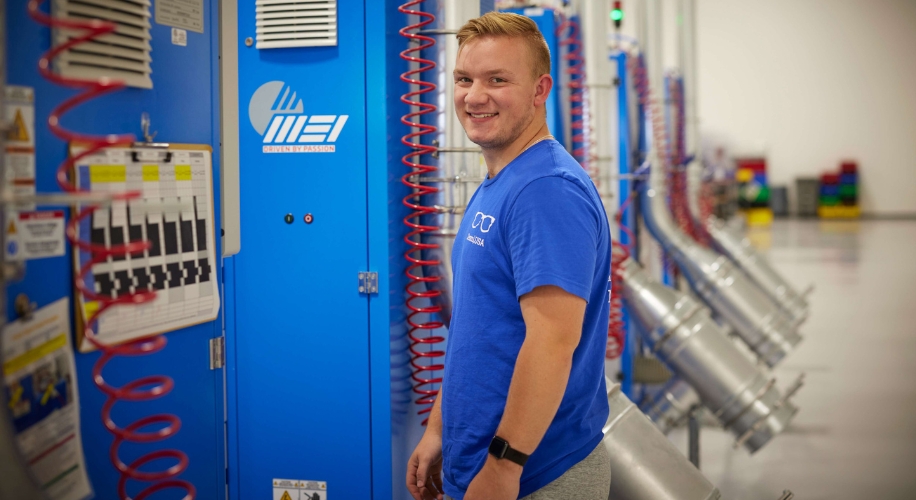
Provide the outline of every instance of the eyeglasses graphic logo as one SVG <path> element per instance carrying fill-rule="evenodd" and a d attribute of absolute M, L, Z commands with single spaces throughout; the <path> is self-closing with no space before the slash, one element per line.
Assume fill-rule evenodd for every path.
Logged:
<path fill-rule="evenodd" d="M 303 99 L 297 97 L 297 92 L 283 81 L 272 81 L 264 84 L 255 91 L 249 102 L 249 116 L 251 125 L 262 137 L 262 152 L 271 153 L 336 152 L 336 147 L 333 143 L 338 139 L 348 119 L 348 115 L 304 115 Z"/>
<path fill-rule="evenodd" d="M 492 226 L 495 222 L 495 217 L 483 214 L 482 212 L 477 212 L 472 223 L 472 228 L 478 228 L 479 226 L 481 232 L 486 233 L 490 230 Z"/>

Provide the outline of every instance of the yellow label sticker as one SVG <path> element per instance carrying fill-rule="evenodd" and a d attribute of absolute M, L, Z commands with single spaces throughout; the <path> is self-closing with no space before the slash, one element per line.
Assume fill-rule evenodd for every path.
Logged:
<path fill-rule="evenodd" d="M 10 221 L 7 231 L 8 234 L 16 234 L 17 232 L 16 226 L 14 222 Z"/>
<path fill-rule="evenodd" d="M 142 165 L 142 177 L 144 182 L 154 182 L 159 181 L 159 165 Z"/>
<path fill-rule="evenodd" d="M 90 165 L 90 180 L 92 184 L 99 183 L 126 182 L 126 165 Z"/>
<path fill-rule="evenodd" d="M 99 303 L 95 301 L 87 301 L 84 305 L 85 319 L 89 319 L 99 308 Z"/>
<path fill-rule="evenodd" d="M 190 165 L 175 165 L 175 176 L 177 181 L 188 181 L 192 180 L 191 167 Z"/>
<path fill-rule="evenodd" d="M 65 335 L 60 335 L 43 343 L 4 363 L 3 368 L 3 374 L 8 375 L 14 373 L 24 368 L 30 364 L 66 346 L 67 339 Z"/>
<path fill-rule="evenodd" d="M 282 494 L 281 500 L 292 500 L 290 495 L 288 491 L 284 491 L 283 496 Z"/>

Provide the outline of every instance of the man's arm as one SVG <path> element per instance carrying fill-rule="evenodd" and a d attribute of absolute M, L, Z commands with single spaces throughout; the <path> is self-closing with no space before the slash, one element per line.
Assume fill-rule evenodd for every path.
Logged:
<path fill-rule="evenodd" d="M 526 327 L 526 336 L 519 353 L 511 382 L 504 414 L 497 430 L 497 435 L 509 442 L 513 448 L 530 455 L 536 449 L 554 418 L 565 393 L 572 365 L 573 354 L 580 341 L 587 301 L 556 286 L 541 286 L 521 297 L 520 304 Z M 517 499 L 522 467 L 508 460 L 498 460 L 489 455 L 485 465 L 468 489 L 466 499 Z"/>
<path fill-rule="evenodd" d="M 441 472 L 442 468 L 442 426 L 440 404 L 442 396 L 441 384 L 440 389 L 428 418 L 425 432 L 411 456 L 407 465 L 407 474 L 406 483 L 409 491 L 415 500 L 443 499 Z"/>

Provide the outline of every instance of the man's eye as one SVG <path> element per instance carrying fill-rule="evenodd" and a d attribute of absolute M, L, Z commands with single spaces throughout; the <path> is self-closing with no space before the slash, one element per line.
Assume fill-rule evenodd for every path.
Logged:
<path fill-rule="evenodd" d="M 469 78 L 465 77 L 459 77 L 454 80 L 458 83 L 469 83 L 471 80 Z"/>
<path fill-rule="evenodd" d="M 493 83 L 505 83 L 506 81 L 505 79 L 497 77 L 493 77 L 492 79 Z"/>

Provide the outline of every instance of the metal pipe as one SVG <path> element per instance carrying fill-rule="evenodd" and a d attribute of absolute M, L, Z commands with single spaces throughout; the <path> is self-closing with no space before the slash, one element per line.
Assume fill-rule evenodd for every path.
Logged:
<path fill-rule="evenodd" d="M 803 295 L 798 293 L 767 261 L 751 244 L 748 239 L 734 232 L 722 221 L 715 217 L 711 217 L 706 223 L 705 227 L 715 248 L 728 257 L 735 263 L 791 317 L 795 325 L 799 325 L 807 319 L 809 311 L 809 304 Z"/>
<path fill-rule="evenodd" d="M 684 421 L 688 418 L 691 407 L 701 402 L 699 396 L 688 383 L 677 375 L 673 375 L 671 379 L 652 397 L 639 404 L 641 410 L 653 421 L 663 434 L 667 434 L 672 430 L 683 425 Z"/>
<path fill-rule="evenodd" d="M 640 199 L 647 228 L 673 259 L 694 290 L 701 299 L 734 327 L 737 333 L 768 366 L 774 366 L 801 341 L 801 337 L 796 330 L 792 320 L 749 278 L 727 258 L 699 245 L 674 225 L 666 205 L 664 182 L 661 169 L 653 167 L 649 182 L 640 187 Z"/>
<path fill-rule="evenodd" d="M 610 414 L 604 429 L 605 436 L 603 442 L 609 452 L 611 460 L 612 478 L 609 500 L 717 500 L 721 498 L 719 491 L 687 459 L 639 410 L 621 391 L 619 385 L 607 382 Z"/>
<path fill-rule="evenodd" d="M 674 223 L 667 206 L 665 181 L 668 167 L 667 156 L 654 139 L 650 144 L 648 159 L 652 167 L 649 174 L 649 181 L 640 187 L 640 203 L 647 229 L 673 259 L 696 292 L 709 306 L 733 325 L 741 337 L 767 365 L 773 366 L 787 354 L 801 339 L 792 322 L 768 296 L 726 258 L 699 245 Z M 647 65 L 650 103 L 659 93 L 658 88 L 661 82 L 660 7 L 658 0 L 645 0 L 644 29 L 642 39 Z M 650 114 L 659 111 L 649 106 L 649 123 L 659 120 Z"/>
<path fill-rule="evenodd" d="M 797 412 L 797 408 L 788 401 L 789 394 L 781 395 L 774 382 L 741 352 L 710 317 L 708 309 L 690 295 L 668 287 L 652 279 L 644 269 L 631 259 L 627 259 L 621 269 L 625 301 L 647 344 L 658 358 L 695 390 L 701 402 L 723 426 L 737 436 L 739 444 L 744 444 L 751 453 L 755 452 L 786 427 Z M 694 403 L 684 396 L 684 390 L 675 383 L 666 389 L 680 391 L 662 396 L 660 403 L 671 402 L 668 407 L 682 413 Z M 684 416 L 673 417 L 663 404 L 653 407 L 650 415 L 679 419 Z"/>
<path fill-rule="evenodd" d="M 695 227 L 700 228 L 704 227 L 699 221 L 700 208 L 698 195 L 700 190 L 702 179 L 702 165 L 698 154 L 700 150 L 699 123 L 697 108 L 696 25 L 695 10 L 695 0 L 679 0 L 678 8 L 681 21 L 677 26 L 677 31 L 679 40 L 678 65 L 683 76 L 684 88 L 685 140 L 688 155 L 693 154 L 694 158 L 686 168 L 688 209 Z"/>
<path fill-rule="evenodd" d="M 795 325 L 800 325 L 808 316 L 808 303 L 749 243 L 746 239 L 729 231 L 723 222 L 713 217 L 708 220 L 702 220 L 699 199 L 702 176 L 702 167 L 699 157 L 700 148 L 697 107 L 696 34 L 695 0 L 679 0 L 679 12 L 682 22 L 678 24 L 679 46 L 679 64 L 684 81 L 685 95 L 685 132 L 688 151 L 696 156 L 687 169 L 688 208 L 695 227 L 703 229 L 709 236 L 715 248 L 734 262 L 790 317 Z"/>

